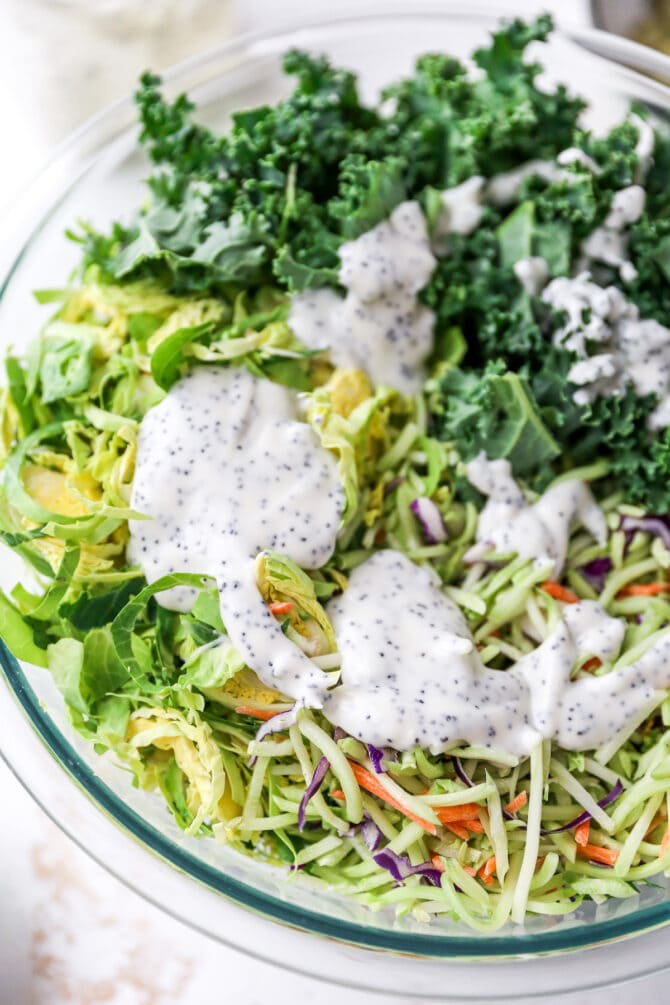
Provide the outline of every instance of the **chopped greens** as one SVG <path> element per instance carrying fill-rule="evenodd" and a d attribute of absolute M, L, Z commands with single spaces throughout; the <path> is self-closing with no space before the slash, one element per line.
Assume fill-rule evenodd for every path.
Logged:
<path fill-rule="evenodd" d="M 578 404 L 568 375 L 576 355 L 552 336 L 565 320 L 519 282 L 513 267 L 522 259 L 540 256 L 552 279 L 581 271 L 582 242 L 607 219 L 614 193 L 641 180 L 640 124 L 632 116 L 601 139 L 581 129 L 582 99 L 537 85 L 540 64 L 526 60 L 526 46 L 546 40 L 552 26 L 546 15 L 529 24 L 514 20 L 474 54 L 477 76 L 446 54 L 420 57 L 413 75 L 388 87 L 378 108 L 361 103 L 354 74 L 302 52 L 288 52 L 283 65 L 296 85 L 278 104 L 237 112 L 224 135 L 198 124 L 186 95 L 167 102 L 157 75 L 144 74 L 136 95 L 143 144 L 153 164 L 147 204 L 104 234 L 86 225 L 70 237 L 81 243 L 81 267 L 65 289 L 40 294 L 57 311 L 23 359 L 7 354 L 0 403 L 0 537 L 34 568 L 36 594 L 21 584 L 0 597 L 0 637 L 19 659 L 50 668 L 78 732 L 131 769 L 136 785 L 160 791 L 180 828 L 300 871 L 366 906 L 426 921 L 443 914 L 485 932 L 531 915 L 561 915 L 580 910 L 581 901 L 631 897 L 658 872 L 670 873 L 670 702 L 651 707 L 626 739 L 579 755 L 543 744 L 521 762 L 491 748 L 456 748 L 434 757 L 425 750 L 372 750 L 259 680 L 230 643 L 211 579 L 178 573 L 150 584 L 127 560 L 131 489 L 141 420 L 193 366 L 238 366 L 304 393 L 304 414 L 323 447 L 335 454 L 346 501 L 336 551 L 325 567 L 308 573 L 277 552 L 262 552 L 256 563 L 258 588 L 285 635 L 328 670 L 338 673 L 337 638 L 323 605 L 346 587 L 351 571 L 380 547 L 393 548 L 432 569 L 465 616 L 485 665 L 502 672 L 550 634 L 560 614 L 559 601 L 599 598 L 608 613 L 626 622 L 621 661 L 631 660 L 670 623 L 669 556 L 662 532 L 670 512 L 670 427 L 652 434 L 646 425 L 657 397 L 627 391 Z M 487 179 L 540 158 L 552 162 L 569 147 L 582 153 L 551 178 L 530 172 L 508 203 L 485 199 L 479 227 L 450 234 L 420 300 L 435 313 L 434 349 L 423 392 L 412 399 L 371 383 L 363 372 L 334 367 L 296 338 L 289 321 L 291 296 L 311 288 L 341 289 L 339 248 L 384 221 L 403 200 L 418 199 L 433 234 L 438 234 L 443 191 L 478 175 Z M 607 539 L 600 545 L 574 527 L 560 585 L 524 558 L 468 564 L 482 498 L 466 483 L 464 462 L 481 453 L 508 460 L 529 491 L 541 491 L 557 476 L 584 467 L 607 517 Z M 587 263 L 599 285 L 620 285 L 644 318 L 666 322 L 670 308 L 670 137 L 656 134 L 643 214 L 630 226 L 628 252 L 635 274 L 624 282 L 611 264 Z M 192 588 L 198 597 L 188 614 L 161 608 L 156 595 L 175 586 Z M 590 662 L 575 667 L 577 676 L 609 671 Z M 441 526 L 439 537 L 426 536 L 426 512 Z"/>

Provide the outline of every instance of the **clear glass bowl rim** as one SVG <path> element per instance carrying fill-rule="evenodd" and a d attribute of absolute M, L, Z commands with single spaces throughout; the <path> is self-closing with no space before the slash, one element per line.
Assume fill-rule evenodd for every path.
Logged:
<path fill-rule="evenodd" d="M 48 752 L 97 808 L 116 823 L 124 833 L 169 864 L 240 906 L 283 924 L 352 945 L 404 955 L 447 960 L 498 960 L 560 953 L 596 946 L 651 931 L 670 923 L 670 900 L 621 917 L 592 923 L 587 930 L 581 927 L 523 935 L 472 936 L 424 935 L 360 925 L 302 909 L 231 878 L 174 844 L 121 800 L 86 765 L 40 705 L 17 660 L 0 639 L 0 667 L 11 694 Z M 49 164 L 21 196 L 9 217 L 4 248 L 20 246 L 19 252 L 5 253 L 1 262 L 0 301 L 27 251 L 38 240 L 41 226 L 88 170 L 104 146 L 134 123 L 132 98 L 128 97 L 115 102 L 86 122 L 56 149 Z M 188 75 L 228 55 L 242 57 L 263 41 L 277 42 L 306 30 L 320 30 L 375 21 L 385 23 L 427 18 L 447 21 L 458 17 L 485 22 L 492 27 L 506 11 L 474 5 L 449 4 L 448 8 L 388 12 L 373 10 L 288 25 L 278 30 L 243 35 L 175 66 L 163 75 L 166 82 L 188 89 Z M 558 32 L 627 73 L 654 74 L 670 80 L 670 59 L 643 46 L 595 29 L 579 29 Z M 81 843 L 63 818 L 49 806 L 39 803 L 52 820 L 91 856 L 125 883 L 125 877 Z M 0 736 L 0 754 L 29 793 L 34 796 L 30 780 L 12 757 L 7 734 Z M 660 104 L 670 108 L 670 88 L 655 80 Z M 184 923 L 193 924 L 172 907 L 159 904 Z M 54 191 L 55 183 L 69 175 L 69 184 Z M 158 902 L 139 886 L 133 886 L 137 893 Z"/>

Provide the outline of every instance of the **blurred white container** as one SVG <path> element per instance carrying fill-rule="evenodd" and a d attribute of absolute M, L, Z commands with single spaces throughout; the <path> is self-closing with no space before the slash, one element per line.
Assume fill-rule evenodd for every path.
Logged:
<path fill-rule="evenodd" d="M 48 142 L 54 142 L 108 103 L 132 90 L 139 73 L 146 68 L 159 70 L 224 41 L 230 35 L 232 26 L 232 0 L 2 0 L 2 29 L 0 33 L 0 77 L 6 92 L 13 93 L 22 110 Z"/>

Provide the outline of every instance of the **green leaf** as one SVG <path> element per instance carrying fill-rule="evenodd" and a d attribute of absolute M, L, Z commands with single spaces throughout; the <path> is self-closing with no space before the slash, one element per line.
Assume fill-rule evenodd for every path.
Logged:
<path fill-rule="evenodd" d="M 197 326 L 182 328 L 169 335 L 158 344 L 151 357 L 151 369 L 153 378 L 162 389 L 167 390 L 178 380 L 184 359 L 184 348 L 188 345 L 200 340 L 213 333 L 215 326 L 210 322 L 206 322 Z"/>
<path fill-rule="evenodd" d="M 500 373 L 490 369 L 482 377 L 453 368 L 439 382 L 440 407 L 443 415 L 443 423 L 440 435 L 442 439 L 453 439 L 465 458 L 470 459 L 483 450 L 489 458 L 508 458 L 516 475 L 521 475 L 536 470 L 560 454 L 560 447 L 542 421 L 529 387 L 518 374 L 508 372 Z"/>
<path fill-rule="evenodd" d="M 227 639 L 223 638 L 219 644 L 204 647 L 192 657 L 184 667 L 178 681 L 178 687 L 210 688 L 223 686 L 234 676 L 245 667 L 245 663 Z"/>
<path fill-rule="evenodd" d="M 500 246 L 500 254 L 501 264 L 505 267 L 511 268 L 520 259 L 528 257 L 532 254 L 532 241 L 534 226 L 534 204 L 530 201 L 524 201 L 514 210 L 497 229 L 497 235 Z"/>
<path fill-rule="evenodd" d="M 53 336 L 45 339 L 40 368 L 40 379 L 42 390 L 42 402 L 48 403 L 79 394 L 87 389 L 91 378 L 92 367 L 93 339 L 84 337 L 73 339 L 67 339 Z"/>
<path fill-rule="evenodd" d="M 0 589 L 0 636 L 17 659 L 43 667 L 47 665 L 47 652 L 36 645 L 31 627 L 2 591 Z"/>
<path fill-rule="evenodd" d="M 193 574 L 172 574 L 163 577 L 143 589 L 124 606 L 111 623 L 111 636 L 117 656 L 139 688 L 151 691 L 156 689 L 155 682 L 148 679 L 148 672 L 151 668 L 150 656 L 147 664 L 146 648 L 134 631 L 136 623 L 144 611 L 149 600 L 157 594 L 178 586 L 185 586 L 200 590 L 208 587 L 206 577 Z"/>
<path fill-rule="evenodd" d="M 88 632 L 84 641 L 84 657 L 81 678 L 81 690 L 91 705 L 99 699 L 108 694 L 122 689 L 130 677 L 128 670 L 119 658 L 112 636 L 111 626 L 107 625 L 103 628 L 97 628 Z"/>
<path fill-rule="evenodd" d="M 78 631 L 88 631 L 93 628 L 100 628 L 113 620 L 134 595 L 140 592 L 144 584 L 144 579 L 138 576 L 126 580 L 110 589 L 95 587 L 87 589 L 72 603 L 60 604 L 59 615 L 69 621 Z"/>
<path fill-rule="evenodd" d="M 81 688 L 81 679 L 84 662 L 84 643 L 72 638 L 63 638 L 48 647 L 47 652 L 49 670 L 59 690 L 68 704 L 80 712 L 86 714 L 89 708 L 87 700 L 83 696 Z"/>
<path fill-rule="evenodd" d="M 288 246 L 284 246 L 273 261 L 273 272 L 277 279 L 283 282 L 291 292 L 298 292 L 308 289 L 328 286 L 337 287 L 339 283 L 339 271 L 337 267 L 317 266 L 308 263 L 303 263 L 295 258 Z"/>

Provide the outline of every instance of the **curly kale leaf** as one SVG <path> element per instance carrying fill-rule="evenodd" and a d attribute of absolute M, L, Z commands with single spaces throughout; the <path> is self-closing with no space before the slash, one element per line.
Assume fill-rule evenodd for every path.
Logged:
<path fill-rule="evenodd" d="M 433 413 L 442 438 L 454 441 L 463 456 L 467 461 L 483 450 L 490 457 L 509 459 L 515 472 L 521 475 L 541 469 L 545 464 L 559 455 L 560 448 L 543 422 L 528 383 L 517 374 L 505 371 L 504 364 L 498 362 L 489 365 L 482 376 L 455 368 L 448 370 L 439 382 L 439 393 L 434 405 Z"/>
<path fill-rule="evenodd" d="M 381 221 L 403 198 L 423 198 L 427 186 L 439 190 L 476 172 L 488 174 L 519 164 L 529 156 L 554 156 L 569 140 L 582 104 L 560 88 L 547 93 L 536 88 L 537 65 L 523 59 L 526 45 L 546 38 L 552 23 L 546 16 L 527 26 L 516 20 L 494 35 L 489 49 L 480 50 L 476 57 L 486 75 L 473 80 L 458 61 L 438 54 L 419 58 L 414 75 L 387 90 L 384 108 L 366 107 L 359 98 L 354 74 L 331 66 L 325 58 L 294 51 L 286 55 L 283 69 L 296 80 L 292 93 L 276 104 L 235 113 L 229 131 L 222 135 L 194 121 L 192 103 L 183 95 L 170 103 L 162 96 L 160 78 L 145 73 L 136 95 L 141 121 L 141 139 L 156 167 L 149 180 L 153 201 L 130 226 L 115 228 L 113 241 L 88 233 L 85 243 L 86 261 L 111 278 L 140 275 L 158 276 L 174 291 L 216 290 L 232 281 L 246 289 L 275 280 L 293 291 L 317 284 L 337 285 L 338 247 Z"/>

